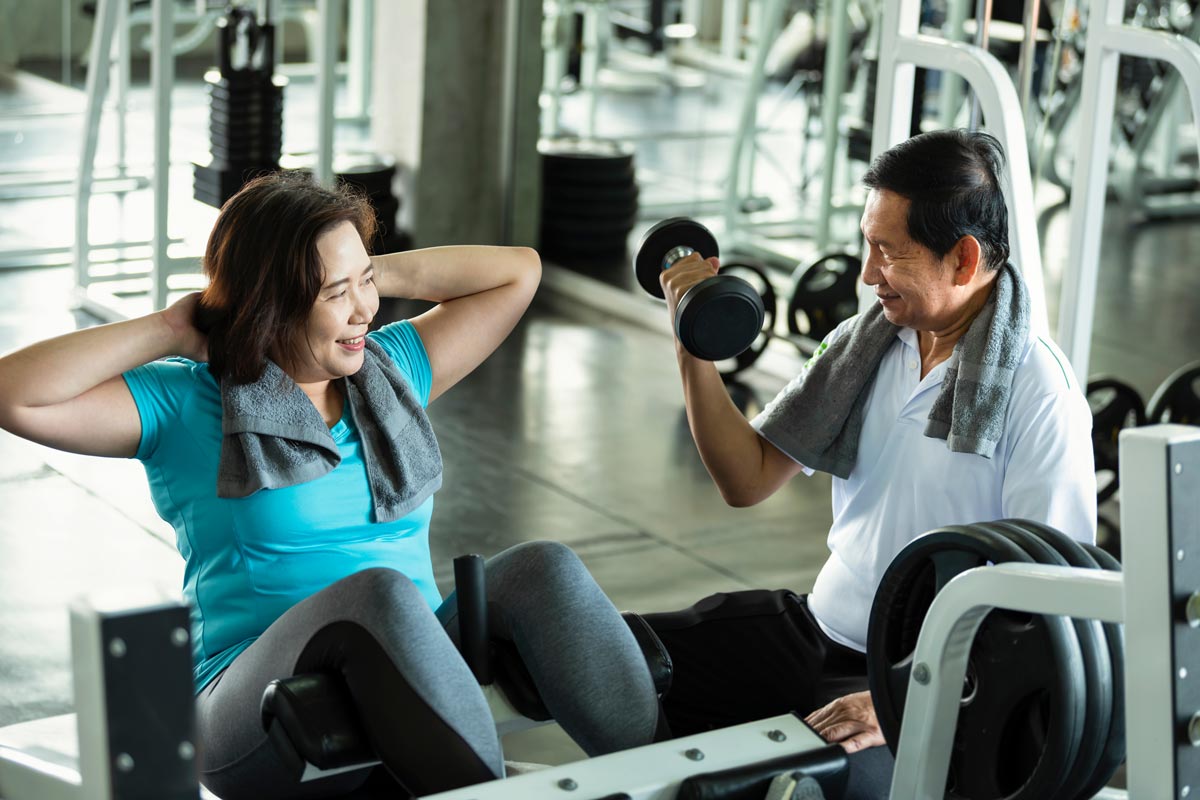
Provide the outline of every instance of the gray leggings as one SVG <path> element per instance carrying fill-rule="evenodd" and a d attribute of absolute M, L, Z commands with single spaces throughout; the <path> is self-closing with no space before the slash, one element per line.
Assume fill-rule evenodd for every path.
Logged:
<path fill-rule="evenodd" d="M 267 682 L 305 672 L 336 672 L 344 678 L 366 731 L 390 775 L 415 794 L 433 793 L 503 775 L 503 755 L 486 700 L 447 631 L 457 632 L 452 596 L 435 616 L 411 581 L 395 570 L 374 567 L 344 578 L 292 607 L 196 697 L 203 784 L 225 800 L 333 797 L 353 790 L 368 780 L 370 769 L 301 784 L 288 775 L 268 741 L 260 723 L 260 700 Z M 658 722 L 658 704 L 648 667 L 629 629 L 572 550 L 555 542 L 530 542 L 513 547 L 486 561 L 490 633 L 514 643 L 555 721 L 591 756 L 650 743 Z"/>

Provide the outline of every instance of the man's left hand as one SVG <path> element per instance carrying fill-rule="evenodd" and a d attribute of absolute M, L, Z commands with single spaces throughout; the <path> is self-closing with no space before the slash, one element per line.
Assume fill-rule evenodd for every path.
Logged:
<path fill-rule="evenodd" d="M 879 727 L 874 707 L 869 692 L 859 692 L 842 697 L 811 713 L 804 721 L 830 743 L 840 743 L 849 754 L 886 743 Z"/>

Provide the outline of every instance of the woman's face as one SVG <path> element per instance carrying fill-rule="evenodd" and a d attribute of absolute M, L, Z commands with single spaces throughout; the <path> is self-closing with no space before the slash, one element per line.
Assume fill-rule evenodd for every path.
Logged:
<path fill-rule="evenodd" d="M 324 268 L 324 278 L 321 289 L 309 315 L 305 331 L 305 341 L 296 353 L 297 362 L 286 370 L 297 383 L 314 383 L 355 374 L 363 364 L 365 338 L 368 328 L 379 307 L 379 296 L 375 285 L 372 265 L 357 231 L 351 222 L 342 222 L 317 238 L 317 250 Z"/>

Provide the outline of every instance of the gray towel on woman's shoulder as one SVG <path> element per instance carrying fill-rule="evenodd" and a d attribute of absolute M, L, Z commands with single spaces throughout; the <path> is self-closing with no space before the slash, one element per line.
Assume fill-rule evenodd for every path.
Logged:
<path fill-rule="evenodd" d="M 217 479 L 218 497 L 243 498 L 261 489 L 279 488 L 305 482 L 326 474 L 340 463 L 341 456 L 327 425 L 308 397 L 279 366 L 268 360 L 264 373 L 254 384 L 221 385 L 223 435 Z M 345 379 L 346 403 L 361 440 L 376 523 L 393 521 L 408 514 L 428 499 L 441 485 L 443 460 L 427 415 L 409 385 L 381 346 L 368 337 L 365 341 L 364 364 L 359 371 Z"/>
<path fill-rule="evenodd" d="M 833 343 L 818 350 L 799 376 L 772 401 L 754 422 L 756 429 L 776 447 L 809 468 L 847 479 L 855 465 L 867 395 L 884 355 L 893 344 L 898 328 L 886 320 L 879 304 L 851 320 Z M 927 421 L 925 436 L 945 439 L 951 451 L 991 457 L 1003 431 L 1013 380 L 1030 331 L 1030 302 L 1024 282 L 1010 263 L 999 271 L 986 305 L 959 341 Z"/>

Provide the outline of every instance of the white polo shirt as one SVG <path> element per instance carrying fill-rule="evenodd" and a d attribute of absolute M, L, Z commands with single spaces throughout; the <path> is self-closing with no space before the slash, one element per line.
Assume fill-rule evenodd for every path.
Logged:
<path fill-rule="evenodd" d="M 831 552 L 808 599 L 810 609 L 826 634 L 839 643 L 864 652 L 872 599 L 884 572 L 898 552 L 919 535 L 942 526 L 1010 518 L 1026 518 L 1044 522 L 1081 541 L 1094 542 L 1096 526 L 1096 491 L 1089 406 L 1063 354 L 1053 343 L 1032 334 L 1015 375 L 1004 431 L 992 458 L 950 451 L 944 440 L 924 436 L 927 419 L 951 360 L 938 365 L 922 381 L 916 331 L 904 327 L 882 361 L 868 397 L 855 467 L 847 479 L 833 478 L 832 495 L 833 523 L 827 540 Z M 844 328 L 844 323 L 826 339 L 831 343 Z M 752 422 L 757 429 L 766 411 Z"/>

